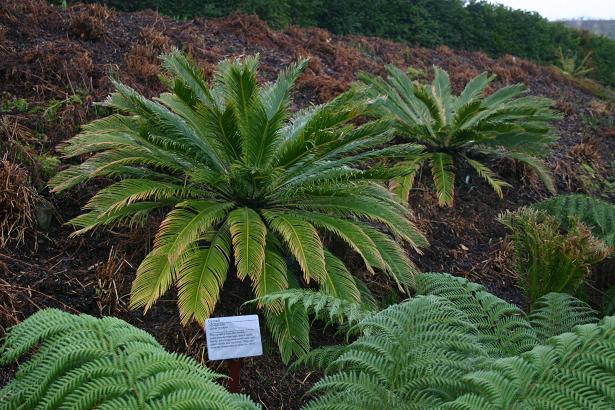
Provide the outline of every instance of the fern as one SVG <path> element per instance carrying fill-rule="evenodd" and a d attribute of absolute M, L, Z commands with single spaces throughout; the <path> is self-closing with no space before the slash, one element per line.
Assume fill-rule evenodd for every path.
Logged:
<path fill-rule="evenodd" d="M 464 312 L 467 318 L 477 329 L 480 342 L 491 356 L 500 356 L 517 354 L 531 349 L 537 343 L 537 337 L 535 332 L 528 322 L 525 313 L 515 306 L 502 300 L 486 291 L 483 286 L 468 281 L 464 279 L 447 274 L 437 273 L 426 273 L 417 276 L 417 293 L 421 295 L 437 295 L 445 298 L 454 304 L 456 308 Z"/>
<path fill-rule="evenodd" d="M 615 318 L 606 318 L 597 324 L 588 324 L 595 319 L 590 308 L 568 295 L 552 294 L 540 299 L 529 320 L 520 310 L 490 294 L 481 286 L 447 274 L 428 273 L 416 276 L 418 296 L 368 316 L 357 324 L 361 335 L 350 345 L 319 349 L 305 356 L 299 363 L 320 367 L 325 370 L 325 376 L 310 390 L 315 397 L 305 406 L 305 410 L 360 409 L 386 408 L 395 409 L 422 409 L 427 408 L 460 409 L 563 408 L 611 409 L 615 403 Z M 550 332 L 571 331 L 549 339 Z"/>
<path fill-rule="evenodd" d="M 582 223 L 591 229 L 594 235 L 602 240 L 611 247 L 615 247 L 615 205 L 600 199 L 578 194 L 572 194 L 570 195 L 563 195 L 554 197 L 533 205 L 532 207 L 546 211 L 566 227 L 570 227 L 573 219 Z"/>
<path fill-rule="evenodd" d="M 47 309 L 39 312 L 9 330 L 0 349 L 0 365 L 6 365 L 17 360 L 33 350 L 32 355 L 20 367 L 14 379 L 0 391 L 0 408 L 7 409 L 119 409 L 204 408 L 211 409 L 255 409 L 259 408 L 246 397 L 229 393 L 214 381 L 221 376 L 202 366 L 190 357 L 167 352 L 151 335 L 121 320 L 110 317 L 99 319 L 86 315 L 75 316 L 55 309 Z"/>
<path fill-rule="evenodd" d="M 570 332 L 576 326 L 582 324 L 593 323 L 598 320 L 596 312 L 585 303 L 567 294 L 555 293 L 550 293 L 537 300 L 529 317 L 530 322 L 535 331 L 540 342 L 544 342 L 549 338 L 566 332 Z"/>
<path fill-rule="evenodd" d="M 511 186 L 499 178 L 482 160 L 485 155 L 493 157 L 505 157 L 520 161 L 536 171 L 551 192 L 556 191 L 551 176 L 537 157 L 543 156 L 556 138 L 551 122 L 559 117 L 550 108 L 552 101 L 527 95 L 525 87 L 519 84 L 501 88 L 488 97 L 484 93 L 495 77 L 484 73 L 470 80 L 460 95 L 453 95 L 448 74 L 438 67 L 434 67 L 434 79 L 431 84 L 421 84 L 396 67 L 387 65 L 388 75 L 387 79 L 363 73 L 359 75 L 362 82 L 369 86 L 365 92 L 372 97 L 372 113 L 377 117 L 393 120 L 398 135 L 425 147 L 424 151 L 407 156 L 401 163 L 406 169 L 405 176 L 392 180 L 391 187 L 403 200 L 407 200 L 415 175 L 423 165 L 429 164 L 440 206 L 452 206 L 454 199 L 455 173 L 456 164 L 464 162 L 489 184 L 499 196 L 503 197 L 503 187 Z"/>

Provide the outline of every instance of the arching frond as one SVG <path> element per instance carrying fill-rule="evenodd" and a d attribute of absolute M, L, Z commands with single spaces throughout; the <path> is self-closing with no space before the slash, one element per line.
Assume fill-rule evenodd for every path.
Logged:
<path fill-rule="evenodd" d="M 501 180 L 497 178 L 494 172 L 486 166 L 479 162 L 466 157 L 465 158 L 467 162 L 476 172 L 480 176 L 486 180 L 500 198 L 503 198 L 503 193 L 502 188 L 511 186 L 510 184 Z"/>
<path fill-rule="evenodd" d="M 361 299 L 361 295 L 356 283 L 352 275 L 347 269 L 343 262 L 329 251 L 325 251 L 326 275 L 327 275 L 325 279 L 321 284 L 320 289 L 326 293 L 341 299 L 347 300 L 352 302 L 359 303 Z"/>
<path fill-rule="evenodd" d="M 450 155 L 443 153 L 432 153 L 430 157 L 431 169 L 434 183 L 438 197 L 438 201 L 441 206 L 453 206 L 455 177 L 453 160 Z"/>
<path fill-rule="evenodd" d="M 176 274 L 177 264 L 171 263 L 168 254 L 168 245 L 158 247 L 147 254 L 137 269 L 136 276 L 132 284 L 131 292 L 130 307 L 134 309 L 143 307 L 146 312 L 169 288 L 175 280 Z"/>
<path fill-rule="evenodd" d="M 564 333 L 572 331 L 575 326 L 585 324 L 598 322 L 598 318 L 595 311 L 585 303 L 567 294 L 557 293 L 550 293 L 538 299 L 534 305 L 531 313 L 529 319 L 532 326 L 536 331 L 538 338 L 541 343 L 554 336 Z"/>
<path fill-rule="evenodd" d="M 231 239 L 227 226 L 216 231 L 207 248 L 194 247 L 188 250 L 179 266 L 177 274 L 178 298 L 182 323 L 186 323 L 192 319 L 200 323 L 205 321 L 213 311 L 219 298 L 219 294 L 226 279 L 230 264 L 231 256 Z"/>
<path fill-rule="evenodd" d="M 244 207 L 235 210 L 228 214 L 229 227 L 232 239 L 236 267 L 238 277 L 243 280 L 246 276 L 255 275 L 260 275 L 263 269 L 265 257 L 265 240 L 267 229 L 261 218 L 255 211 L 250 208 Z"/>
<path fill-rule="evenodd" d="M 264 211 L 263 213 L 269 225 L 284 241 L 299 264 L 304 275 L 304 280 L 308 283 L 313 280 L 321 284 L 327 277 L 323 244 L 316 230 L 312 225 L 300 218 L 290 215 L 272 211 Z"/>

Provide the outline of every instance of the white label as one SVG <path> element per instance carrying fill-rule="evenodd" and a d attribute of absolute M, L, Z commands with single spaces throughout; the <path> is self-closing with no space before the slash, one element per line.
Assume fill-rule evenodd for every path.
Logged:
<path fill-rule="evenodd" d="M 205 323 L 205 328 L 208 356 L 209 360 L 221 360 L 262 355 L 262 347 L 258 315 L 247 315 L 243 316 L 237 316 L 213 318 L 207 319 Z"/>

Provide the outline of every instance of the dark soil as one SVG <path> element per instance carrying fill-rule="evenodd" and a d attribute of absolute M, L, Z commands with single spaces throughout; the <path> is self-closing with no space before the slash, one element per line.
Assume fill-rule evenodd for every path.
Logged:
<path fill-rule="evenodd" d="M 157 55 L 175 46 L 190 53 L 209 75 L 220 59 L 260 53 L 262 81 L 272 80 L 281 68 L 300 57 L 310 57 L 309 69 L 300 77 L 294 102 L 296 109 L 324 101 L 347 89 L 359 70 L 382 74 L 385 63 L 416 67 L 427 72 L 434 63 L 448 70 L 457 91 L 476 74 L 487 70 L 499 75 L 494 87 L 519 82 L 526 83 L 533 94 L 554 98 L 565 117 L 557 124 L 561 138 L 546 161 L 556 176 L 559 192 L 605 193 L 606 181 L 613 178 L 615 131 L 590 120 L 613 117 L 612 108 L 555 70 L 509 56 L 494 60 L 481 53 L 459 52 L 443 47 L 436 49 L 411 48 L 391 41 L 356 36 L 338 37 L 319 29 L 290 28 L 282 32 L 271 31 L 258 17 L 237 15 L 225 19 L 176 21 L 153 12 L 119 13 L 100 6 L 75 6 L 65 10 L 47 5 L 43 0 L 5 0 L 0 5 L 0 91 L 3 104 L 22 97 L 28 101 L 28 110 L 9 108 L 1 115 L 6 124 L 24 127 L 37 137 L 36 153 L 54 154 L 56 146 L 76 133 L 80 125 L 105 114 L 92 104 L 103 99 L 110 91 L 108 72 L 118 73 L 121 80 L 151 97 L 161 92 Z M 84 237 L 70 238 L 71 230 L 61 224 L 77 214 L 96 188 L 89 184 L 61 196 L 50 195 L 40 183 L 42 194 L 55 206 L 54 221 L 48 231 L 31 232 L 26 243 L 0 249 L 0 332 L 42 308 L 53 307 L 95 315 L 113 314 L 150 332 L 170 350 L 187 353 L 205 362 L 206 355 L 202 331 L 197 325 L 181 327 L 173 294 L 168 294 L 147 315 L 127 309 L 128 295 L 136 267 L 150 245 L 156 221 L 139 231 L 98 232 Z M 500 212 L 515 209 L 546 197 L 546 192 L 529 171 L 506 162 L 492 164 L 514 188 L 507 189 L 502 201 L 482 181 L 460 168 L 454 209 L 439 208 L 429 183 L 430 175 L 422 175 L 410 201 L 417 223 L 427 234 L 431 245 L 423 255 L 412 255 L 420 270 L 450 272 L 484 284 L 492 293 L 521 306 L 526 305 L 510 266 L 510 247 L 505 238 L 506 231 L 495 219 Z M 243 361 L 242 390 L 267 409 L 298 408 L 318 375 L 304 370 L 289 373 L 278 357 L 275 345 L 266 338 L 264 356 Z M 242 303 L 251 298 L 249 290 L 237 280 L 227 282 L 215 316 L 251 312 Z M 332 332 L 318 327 L 313 332 L 313 345 L 334 343 Z M 1 141 L 20 140 L 13 127 L 4 127 Z M 375 292 L 383 297 L 392 292 L 393 287 L 380 281 Z M 0 371 L 0 386 L 6 383 L 15 370 L 13 366 Z M 40 173 L 35 164 L 30 164 L 33 178 Z M 59 107 L 54 113 L 47 108 L 59 101 Z M 222 364 L 208 362 L 223 373 Z"/>

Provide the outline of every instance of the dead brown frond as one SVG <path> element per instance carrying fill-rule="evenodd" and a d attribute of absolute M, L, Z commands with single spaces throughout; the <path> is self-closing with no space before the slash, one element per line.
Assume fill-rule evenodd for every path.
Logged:
<path fill-rule="evenodd" d="M 607 102 L 597 99 L 593 98 L 590 103 L 589 108 L 591 112 L 594 116 L 603 116 L 612 114 L 612 111 Z"/>
<path fill-rule="evenodd" d="M 70 8 L 70 29 L 76 36 L 84 40 L 93 41 L 103 39 L 107 34 L 107 28 L 109 21 L 113 15 L 112 11 L 99 4 L 86 5 L 80 4 Z"/>
<path fill-rule="evenodd" d="M 160 63 L 158 57 L 162 53 L 170 51 L 173 44 L 170 38 L 166 36 L 154 27 L 147 27 L 140 31 L 138 42 L 133 45 L 126 55 L 124 59 L 130 74 L 145 81 L 147 84 L 157 80 L 157 77 L 160 72 Z"/>
<path fill-rule="evenodd" d="M 6 333 L 7 328 L 16 324 L 19 323 L 21 316 L 21 311 L 18 296 L 18 292 L 6 281 L 0 278 L 0 337 L 3 337 Z M 9 273 L 5 263 L 0 260 L 0 273 L 7 277 Z"/>
<path fill-rule="evenodd" d="M 571 101 L 565 100 L 558 100 L 555 105 L 555 109 L 558 111 L 562 112 L 567 115 L 570 115 L 574 113 L 574 106 Z"/>
<path fill-rule="evenodd" d="M 40 197 L 36 190 L 31 186 L 29 175 L 25 169 L 9 161 L 4 157 L 0 162 L 0 247 L 5 247 L 10 241 L 19 244 L 24 243 L 27 232 L 33 232 L 36 221 L 36 207 L 40 200 Z"/>
<path fill-rule="evenodd" d="M 593 167 L 599 167 L 602 162 L 600 153 L 595 141 L 592 139 L 587 139 L 582 142 L 571 147 L 569 151 L 573 158 L 581 159 L 588 163 Z"/>

